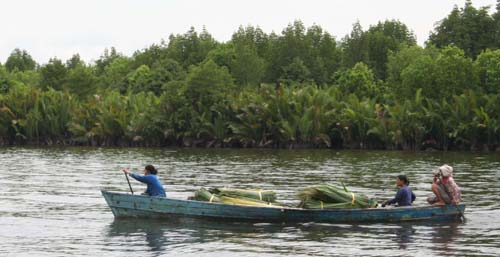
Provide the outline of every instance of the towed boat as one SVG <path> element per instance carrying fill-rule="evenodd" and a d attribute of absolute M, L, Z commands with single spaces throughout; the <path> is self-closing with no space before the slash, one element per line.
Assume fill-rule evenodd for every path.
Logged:
<path fill-rule="evenodd" d="M 417 206 L 361 209 L 309 209 L 275 206 L 256 206 L 238 205 L 189 200 L 185 200 L 112 192 L 101 190 L 103 196 L 116 218 L 134 217 L 139 218 L 157 218 L 166 219 L 178 217 L 205 218 L 211 219 L 265 222 L 318 222 L 339 223 L 362 222 L 392 222 L 426 220 L 439 221 L 460 219 L 465 209 L 465 204 L 440 206 Z"/>

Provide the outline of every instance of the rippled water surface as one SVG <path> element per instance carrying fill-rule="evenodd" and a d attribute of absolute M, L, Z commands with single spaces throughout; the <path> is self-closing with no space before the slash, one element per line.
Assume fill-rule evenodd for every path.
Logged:
<path fill-rule="evenodd" d="M 362 151 L 300 150 L 245 150 L 153 149 L 39 148 L 0 148 L 0 256 L 257 256 L 330 256 L 334 255 L 385 256 L 403 255 L 408 256 L 436 256 L 475 255 L 496 256 L 500 254 L 500 154 L 387 152 Z M 281 201 L 291 205 L 297 204 L 296 191 L 313 184 L 345 182 L 351 189 L 363 192 L 381 199 L 392 197 L 396 191 L 394 183 L 396 175 L 404 173 L 410 177 L 412 189 L 417 195 L 416 204 L 423 205 L 430 192 L 431 170 L 436 166 L 447 163 L 455 167 L 455 179 L 463 191 L 463 200 L 467 205 L 465 222 L 427 223 L 323 224 L 315 223 L 283 224 L 220 222 L 185 219 L 167 221 L 130 219 L 116 221 L 98 190 L 128 191 L 128 186 L 120 168 L 125 167 L 142 170 L 143 166 L 150 163 L 156 165 L 169 197 L 184 199 L 200 187 L 219 186 L 272 189 L 278 192 Z M 141 184 L 131 181 L 136 192 L 145 189 Z"/>

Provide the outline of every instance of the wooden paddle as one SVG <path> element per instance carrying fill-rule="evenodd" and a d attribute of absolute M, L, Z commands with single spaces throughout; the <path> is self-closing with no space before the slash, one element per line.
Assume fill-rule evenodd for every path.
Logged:
<path fill-rule="evenodd" d="M 460 215 L 460 217 L 463 223 L 465 223 L 466 219 L 463 213 L 459 207 L 458 208 L 458 204 L 453 204 L 456 208 Z"/>
<path fill-rule="evenodd" d="M 127 173 L 124 172 L 124 174 L 128 183 L 131 193 L 132 194 L 134 194 L 133 190 L 130 183 Z"/>

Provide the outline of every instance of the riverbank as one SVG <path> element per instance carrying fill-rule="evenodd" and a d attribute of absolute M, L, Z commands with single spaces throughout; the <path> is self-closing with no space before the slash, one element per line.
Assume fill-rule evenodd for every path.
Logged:
<path fill-rule="evenodd" d="M 180 149 L 272 149 L 277 150 L 281 149 L 292 150 L 322 149 L 329 150 L 335 150 L 346 151 L 350 150 L 369 151 L 396 151 L 419 152 L 480 152 L 487 153 L 500 152 L 500 146 L 492 149 L 486 146 L 470 149 L 457 148 L 442 149 L 429 145 L 425 145 L 418 149 L 390 148 L 375 148 L 347 147 L 328 146 L 324 145 L 302 144 L 281 145 L 275 144 L 251 146 L 244 146 L 237 144 L 233 145 L 225 144 L 213 144 L 202 141 L 198 141 L 194 140 L 189 143 L 183 144 L 150 144 L 152 145 L 129 142 L 121 142 L 115 144 L 94 142 L 90 141 L 85 144 L 81 142 L 75 142 L 70 140 L 66 141 L 53 141 L 49 140 L 44 142 L 35 142 L 19 144 L 17 143 L 7 143 L 0 141 L 0 147 L 73 147 L 92 148 L 97 147 L 102 148 L 145 148 Z"/>

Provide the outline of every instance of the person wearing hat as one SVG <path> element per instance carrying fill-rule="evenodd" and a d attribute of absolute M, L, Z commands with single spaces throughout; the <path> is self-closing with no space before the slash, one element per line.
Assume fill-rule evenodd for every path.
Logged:
<path fill-rule="evenodd" d="M 432 186 L 432 191 L 436 195 L 427 199 L 429 203 L 435 206 L 442 206 L 446 205 L 451 204 L 457 205 L 461 200 L 461 191 L 455 182 L 453 178 L 453 168 L 448 165 L 444 165 L 440 167 L 433 171 L 434 176 Z"/>
<path fill-rule="evenodd" d="M 147 188 L 144 194 L 150 196 L 162 197 L 166 197 L 166 194 L 162 184 L 161 183 L 157 176 L 158 172 L 156 168 L 152 165 L 147 165 L 144 170 L 144 176 L 134 173 L 130 172 L 127 168 L 123 169 L 123 172 L 133 178 L 143 183 L 147 184 Z"/>

